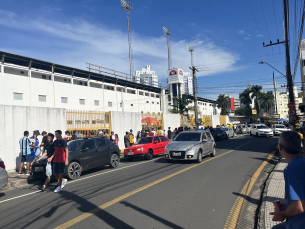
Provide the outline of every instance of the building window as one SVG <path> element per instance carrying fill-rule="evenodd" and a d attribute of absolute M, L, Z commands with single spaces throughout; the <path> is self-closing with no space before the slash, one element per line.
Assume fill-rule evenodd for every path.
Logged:
<path fill-rule="evenodd" d="M 145 94 L 141 91 L 139 91 L 139 95 L 143 95 Z"/>
<path fill-rule="evenodd" d="M 112 107 L 112 102 L 108 102 L 108 107 Z"/>
<path fill-rule="evenodd" d="M 156 94 L 156 98 L 159 98 L 161 96 L 157 95 Z"/>
<path fill-rule="evenodd" d="M 121 103 L 120 103 L 120 104 L 121 109 L 123 104 Z"/>
<path fill-rule="evenodd" d="M 151 103 L 154 104 L 154 102 Z"/>
<path fill-rule="evenodd" d="M 61 97 L 61 103 L 68 103 L 68 98 L 66 97 Z"/>
<path fill-rule="evenodd" d="M 155 95 L 153 94 L 151 94 L 151 97 L 155 97 Z"/>
<path fill-rule="evenodd" d="M 156 103 L 159 104 L 159 102 Z"/>
<path fill-rule="evenodd" d="M 46 102 L 46 95 L 38 95 L 39 101 L 40 102 Z"/>
<path fill-rule="evenodd" d="M 73 121 L 72 120 L 68 120 L 67 123 L 68 125 L 72 125 L 73 123 Z"/>
<path fill-rule="evenodd" d="M 79 104 L 81 105 L 85 105 L 85 99 L 79 99 Z"/>
<path fill-rule="evenodd" d="M 16 93 L 14 92 L 13 94 L 14 100 L 23 100 L 23 93 Z"/>
<path fill-rule="evenodd" d="M 146 103 L 149 103 L 149 101 L 146 101 Z"/>
<path fill-rule="evenodd" d="M 94 102 L 95 106 L 99 106 L 99 100 L 94 100 Z"/>
<path fill-rule="evenodd" d="M 133 106 L 133 104 L 130 105 Z"/>
<path fill-rule="evenodd" d="M 141 111 L 141 114 L 143 114 L 143 111 Z"/>
<path fill-rule="evenodd" d="M 149 93 L 145 93 L 145 96 L 149 96 Z"/>

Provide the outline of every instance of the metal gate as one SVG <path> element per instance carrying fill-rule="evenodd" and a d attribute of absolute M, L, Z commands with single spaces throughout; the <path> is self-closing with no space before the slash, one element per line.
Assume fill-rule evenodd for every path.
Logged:
<path fill-rule="evenodd" d="M 78 137 L 80 138 L 92 136 L 96 136 L 100 131 L 110 134 L 111 130 L 111 116 L 110 112 L 93 111 L 71 110 L 67 110 L 66 113 L 67 130 L 71 132 L 77 131 L 78 133 Z"/>

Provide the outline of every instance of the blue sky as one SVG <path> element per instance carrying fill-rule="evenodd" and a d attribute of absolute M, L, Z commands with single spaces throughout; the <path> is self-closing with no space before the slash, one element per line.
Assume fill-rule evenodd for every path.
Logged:
<path fill-rule="evenodd" d="M 283 33 L 282 22 L 283 18 L 282 1 L 278 0 L 201 1 L 195 0 L 184 1 L 164 0 L 133 0 L 134 8 L 131 13 L 131 24 L 133 47 L 133 56 L 134 70 L 139 70 L 147 64 L 151 65 L 152 70 L 155 70 L 161 82 L 166 82 L 167 72 L 167 47 L 166 38 L 161 28 L 169 26 L 172 30 L 172 58 L 173 66 L 177 66 L 187 71 L 190 64 L 190 54 L 187 48 L 188 43 L 194 46 L 194 61 L 201 71 L 197 74 L 198 80 L 199 96 L 205 98 L 216 99 L 219 93 L 225 93 L 235 97 L 246 88 L 247 83 L 263 85 L 265 91 L 272 89 L 272 69 L 266 65 L 259 65 L 258 61 L 266 61 L 285 74 L 285 63 L 284 46 L 280 45 L 266 48 L 262 48 L 262 42 L 276 41 L 278 39 L 283 40 Z M 67 0 L 63 1 L 55 0 L 51 1 L 25 0 L 2 0 L 0 7 L 0 26 L 1 36 L 0 49 L 5 51 L 79 68 L 86 69 L 85 61 L 126 72 L 129 72 L 127 29 L 126 12 L 121 8 L 120 0 L 81 0 L 75 1 Z M 291 16 L 290 22 L 291 40 L 291 56 L 292 72 L 296 53 L 295 49 L 294 16 Z M 285 84 L 285 78 L 276 72 L 275 74 L 278 87 Z M 295 79 L 295 85 L 300 88 L 300 73 L 299 66 Z M 294 14 L 294 6 L 291 2 L 290 15 Z"/>

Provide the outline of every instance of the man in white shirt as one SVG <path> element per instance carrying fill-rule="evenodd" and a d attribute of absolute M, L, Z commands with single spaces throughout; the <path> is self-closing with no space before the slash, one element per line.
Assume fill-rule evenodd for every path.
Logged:
<path fill-rule="evenodd" d="M 154 132 L 154 136 L 158 135 L 157 134 L 155 130 L 154 129 L 153 127 L 152 130 L 153 134 Z"/>

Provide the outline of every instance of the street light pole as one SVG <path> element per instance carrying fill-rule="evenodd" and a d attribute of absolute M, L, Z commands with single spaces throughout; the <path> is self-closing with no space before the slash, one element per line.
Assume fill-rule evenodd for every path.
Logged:
<path fill-rule="evenodd" d="M 273 79 L 274 89 L 275 99 L 276 113 L 277 114 L 278 114 L 277 103 L 276 91 L 276 87 L 275 82 L 274 71 L 273 73 Z"/>

